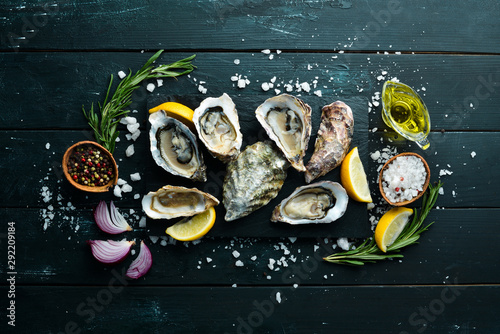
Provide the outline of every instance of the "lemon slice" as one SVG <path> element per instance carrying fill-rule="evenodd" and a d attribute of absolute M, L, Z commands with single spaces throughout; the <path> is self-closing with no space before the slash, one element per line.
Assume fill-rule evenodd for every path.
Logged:
<path fill-rule="evenodd" d="M 174 102 L 166 102 L 159 105 L 149 110 L 150 114 L 160 110 L 164 110 L 168 116 L 175 118 L 180 121 L 189 126 L 193 125 L 192 121 L 194 112 L 192 109 L 180 103 Z"/>
<path fill-rule="evenodd" d="M 342 163 L 340 171 L 341 182 L 347 193 L 351 198 L 359 202 L 364 202 L 369 203 L 373 201 L 371 197 L 367 179 L 362 163 L 359 157 L 358 149 L 356 146 L 347 154 Z"/>
<path fill-rule="evenodd" d="M 409 221 L 409 217 L 413 214 L 413 210 L 408 208 L 402 207 L 397 207 L 390 210 L 383 215 L 379 221 L 376 227 L 375 232 L 375 241 L 378 247 L 384 252 L 386 252 L 388 246 L 392 245 L 397 238 L 401 233 L 406 225 Z"/>
<path fill-rule="evenodd" d="M 190 241 L 198 239 L 202 237 L 211 230 L 214 224 L 216 217 L 215 209 L 212 206 L 211 208 L 203 212 L 192 217 L 186 218 L 171 226 L 167 228 L 165 232 L 172 237 L 177 240 L 182 241 Z"/>

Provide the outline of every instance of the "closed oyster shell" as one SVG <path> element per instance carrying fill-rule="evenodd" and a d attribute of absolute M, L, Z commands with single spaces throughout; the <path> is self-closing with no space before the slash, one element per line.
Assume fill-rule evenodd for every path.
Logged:
<path fill-rule="evenodd" d="M 194 188 L 189 188 L 167 185 L 154 192 L 150 192 L 142 198 L 142 207 L 144 211 L 150 218 L 157 219 L 170 219 L 180 217 L 188 217 L 205 211 L 211 207 L 218 205 L 219 203 L 218 199 L 211 195 Z"/>
<path fill-rule="evenodd" d="M 200 139 L 205 145 L 212 155 L 224 162 L 228 162 L 239 154 L 242 143 L 242 138 L 237 111 L 234 103 L 228 95 L 225 93 L 218 98 L 210 97 L 202 101 L 199 107 L 194 110 L 193 121 Z"/>
<path fill-rule="evenodd" d="M 245 148 L 236 159 L 228 163 L 227 168 L 227 173 L 224 180 L 223 191 L 223 203 L 226 209 L 225 221 L 232 221 L 245 216 L 265 205 L 272 199 L 276 197 L 283 184 L 287 174 L 286 171 L 289 166 L 289 164 L 278 149 L 274 147 L 270 141 L 258 142 Z"/>
<path fill-rule="evenodd" d="M 268 99 L 256 109 L 256 117 L 269 136 L 281 150 L 293 167 L 299 171 L 305 171 L 305 167 L 303 162 L 303 158 L 306 152 L 311 132 L 311 107 L 301 100 L 288 94 L 282 94 Z"/>
<path fill-rule="evenodd" d="M 204 163 L 202 154 L 198 147 L 197 141 L 195 135 L 190 131 L 188 127 L 178 120 L 168 116 L 165 111 L 161 110 L 150 114 L 149 121 L 151 123 L 150 136 L 150 147 L 153 158 L 157 164 L 167 171 L 174 175 L 180 176 L 198 181 L 206 181 L 206 167 Z"/>
<path fill-rule="evenodd" d="M 315 144 L 315 149 L 306 167 L 305 180 L 308 183 L 317 178 L 326 174 L 341 164 L 342 161 L 348 152 L 353 134 L 354 126 L 354 121 L 352 111 L 348 105 L 341 101 L 336 101 L 329 105 L 323 107 L 320 126 Z"/>
<path fill-rule="evenodd" d="M 272 214 L 271 221 L 276 222 L 285 222 L 294 225 L 314 223 L 329 223 L 338 219 L 345 213 L 348 202 L 348 196 L 344 188 L 338 182 L 323 181 L 297 188 L 292 194 L 281 202 L 275 209 Z"/>

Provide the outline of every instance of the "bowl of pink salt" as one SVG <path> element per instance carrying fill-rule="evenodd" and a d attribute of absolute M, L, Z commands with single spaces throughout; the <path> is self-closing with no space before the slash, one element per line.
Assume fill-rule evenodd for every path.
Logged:
<path fill-rule="evenodd" d="M 397 206 L 403 206 L 413 202 L 420 198 L 425 192 L 429 184 L 430 178 L 430 172 L 428 164 L 420 155 L 410 152 L 402 153 L 393 157 L 386 162 L 382 168 L 379 175 L 379 188 L 382 196 L 390 205 Z"/>

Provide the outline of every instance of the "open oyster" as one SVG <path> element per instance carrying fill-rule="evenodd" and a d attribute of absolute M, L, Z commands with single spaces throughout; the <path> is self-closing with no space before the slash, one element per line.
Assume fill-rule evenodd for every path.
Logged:
<path fill-rule="evenodd" d="M 230 97 L 225 93 L 218 98 L 211 97 L 202 101 L 199 107 L 194 110 L 193 121 L 200 139 L 211 153 L 223 162 L 227 162 L 235 157 L 239 154 L 242 143 L 242 135 L 240 131 L 239 121 L 237 111 L 235 105 Z"/>
<path fill-rule="evenodd" d="M 256 109 L 256 117 L 266 131 L 268 135 L 278 146 L 294 168 L 300 171 L 305 171 L 305 167 L 303 162 L 303 158 L 307 149 L 309 140 L 311 133 L 311 108 L 301 100 L 288 94 L 282 94 L 268 99 Z"/>
<path fill-rule="evenodd" d="M 170 219 L 180 217 L 188 217 L 205 211 L 211 207 L 218 205 L 219 201 L 213 196 L 207 193 L 205 193 L 195 188 L 187 188 L 167 185 L 154 192 L 150 192 L 142 198 L 142 207 L 144 211 L 150 218 L 157 219 Z"/>
<path fill-rule="evenodd" d="M 281 202 L 275 209 L 272 214 L 271 221 L 276 222 L 285 222 L 294 225 L 314 223 L 329 223 L 338 219 L 345 213 L 348 202 L 348 197 L 344 188 L 338 182 L 323 181 L 297 188 L 292 194 Z"/>
<path fill-rule="evenodd" d="M 170 173 L 198 181 L 206 181 L 206 167 L 203 161 L 203 157 L 198 147 L 195 135 L 190 131 L 188 127 L 181 122 L 173 118 L 166 115 L 165 111 L 161 110 L 150 114 L 149 121 L 151 123 L 150 136 L 150 148 L 154 159 L 156 163 Z"/>
<path fill-rule="evenodd" d="M 274 145 L 269 141 L 264 142 L 258 142 L 245 148 L 236 159 L 230 162 L 227 166 L 227 173 L 224 180 L 223 189 L 223 202 L 226 209 L 225 221 L 232 221 L 248 215 L 252 212 L 267 204 L 272 199 L 276 197 L 283 184 L 287 174 L 286 171 L 289 166 L 288 162 Z"/>

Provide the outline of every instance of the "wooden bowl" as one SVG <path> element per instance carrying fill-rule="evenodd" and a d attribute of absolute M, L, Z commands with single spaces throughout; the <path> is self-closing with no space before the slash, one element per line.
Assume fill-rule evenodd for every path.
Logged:
<path fill-rule="evenodd" d="M 63 172 L 66 178 L 74 187 L 83 191 L 98 193 L 107 191 L 117 183 L 118 177 L 118 170 L 116 162 L 112 155 L 109 151 L 99 144 L 95 142 L 91 141 L 80 141 L 68 148 L 63 157 L 62 164 Z M 97 147 L 104 154 L 106 154 L 112 163 L 114 171 L 114 178 L 109 181 L 106 185 L 102 186 L 96 186 L 92 187 L 75 182 L 69 173 L 67 164 L 69 160 L 70 156 L 74 150 L 83 145 L 91 145 Z"/>
<path fill-rule="evenodd" d="M 430 180 L 430 170 L 428 165 L 424 158 L 419 155 L 411 152 L 402 153 L 395 156 L 390 159 L 385 163 L 380 172 L 379 177 L 379 189 L 381 194 L 385 201 L 391 205 L 396 206 L 404 206 L 413 202 L 420 198 L 424 194 L 428 187 Z M 387 168 L 389 164 L 393 162 L 397 158 L 402 156 L 414 156 L 418 158 L 423 162 L 426 172 L 426 177 L 425 182 L 422 189 L 418 194 L 418 195 L 410 200 L 398 202 L 392 202 L 388 199 L 384 193 L 382 183 L 382 177 L 383 173 Z"/>

